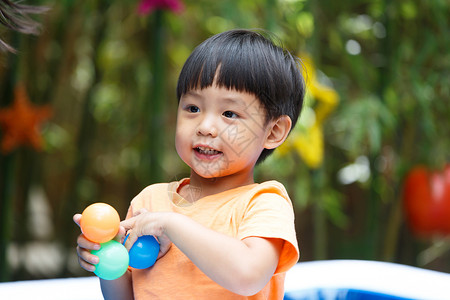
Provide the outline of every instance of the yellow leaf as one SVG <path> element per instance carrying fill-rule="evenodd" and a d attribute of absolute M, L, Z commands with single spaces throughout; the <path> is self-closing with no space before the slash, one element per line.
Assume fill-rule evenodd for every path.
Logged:
<path fill-rule="evenodd" d="M 324 151 L 323 136 L 322 128 L 320 126 L 314 125 L 298 136 L 298 137 L 294 142 L 294 147 L 298 154 L 305 162 L 309 167 L 314 169 L 319 167 L 323 160 Z"/>

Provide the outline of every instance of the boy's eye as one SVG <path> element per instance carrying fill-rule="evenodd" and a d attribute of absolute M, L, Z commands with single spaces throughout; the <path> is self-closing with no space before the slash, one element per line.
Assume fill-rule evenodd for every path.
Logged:
<path fill-rule="evenodd" d="M 226 111 L 223 113 L 223 117 L 224 116 L 227 118 L 237 118 L 238 116 L 237 114 L 231 111 Z"/>
<path fill-rule="evenodd" d="M 187 111 L 192 113 L 196 113 L 200 111 L 200 110 L 197 106 L 191 105 L 187 107 Z"/>

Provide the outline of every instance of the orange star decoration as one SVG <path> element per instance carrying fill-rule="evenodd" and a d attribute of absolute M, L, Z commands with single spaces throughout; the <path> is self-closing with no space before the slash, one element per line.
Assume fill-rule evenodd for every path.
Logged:
<path fill-rule="evenodd" d="M 322 164 L 324 152 L 323 129 L 322 125 L 324 121 L 337 105 L 339 101 L 339 96 L 335 90 L 329 87 L 325 86 L 318 82 L 316 75 L 316 71 L 311 59 L 306 53 L 301 56 L 307 72 L 307 77 L 309 82 L 306 103 L 314 104 L 315 100 L 317 103 L 313 109 L 311 105 L 305 108 L 304 114 L 309 116 L 309 122 L 304 122 L 300 121 L 298 125 L 294 128 L 289 139 L 284 144 L 279 147 L 279 155 L 285 155 L 294 149 L 298 154 L 311 169 L 316 169 Z"/>
<path fill-rule="evenodd" d="M 20 84 L 15 87 L 14 94 L 14 100 L 10 108 L 0 109 L 0 123 L 3 133 L 0 147 L 2 152 L 5 154 L 11 152 L 22 145 L 28 145 L 37 150 L 42 150 L 43 141 L 39 129 L 40 124 L 51 116 L 51 109 L 49 106 L 39 107 L 33 105 L 30 102 L 24 86 Z"/>

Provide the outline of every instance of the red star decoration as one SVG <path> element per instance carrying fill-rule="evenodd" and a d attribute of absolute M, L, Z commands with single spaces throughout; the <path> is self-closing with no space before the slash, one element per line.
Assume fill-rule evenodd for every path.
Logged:
<path fill-rule="evenodd" d="M 33 105 L 30 102 L 24 86 L 20 84 L 15 87 L 14 94 L 14 100 L 10 108 L 0 109 L 0 126 L 3 132 L 0 148 L 4 154 L 11 152 L 22 145 L 28 145 L 37 150 L 41 150 L 43 143 L 42 137 L 39 131 L 39 127 L 41 123 L 49 118 L 51 114 L 51 110 L 49 106 L 38 107 Z"/>

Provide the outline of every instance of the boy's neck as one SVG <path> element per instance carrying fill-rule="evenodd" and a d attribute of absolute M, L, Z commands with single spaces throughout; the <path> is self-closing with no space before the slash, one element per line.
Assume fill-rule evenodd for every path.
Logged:
<path fill-rule="evenodd" d="M 180 193 L 185 199 L 191 202 L 194 202 L 204 197 L 219 193 L 236 188 L 254 183 L 253 172 L 250 174 L 234 174 L 230 176 L 226 176 L 214 178 L 206 178 L 202 177 L 195 173 L 196 172 L 191 171 L 190 179 L 190 183 L 181 190 Z M 193 189 L 197 190 L 195 194 L 189 191 Z"/>

